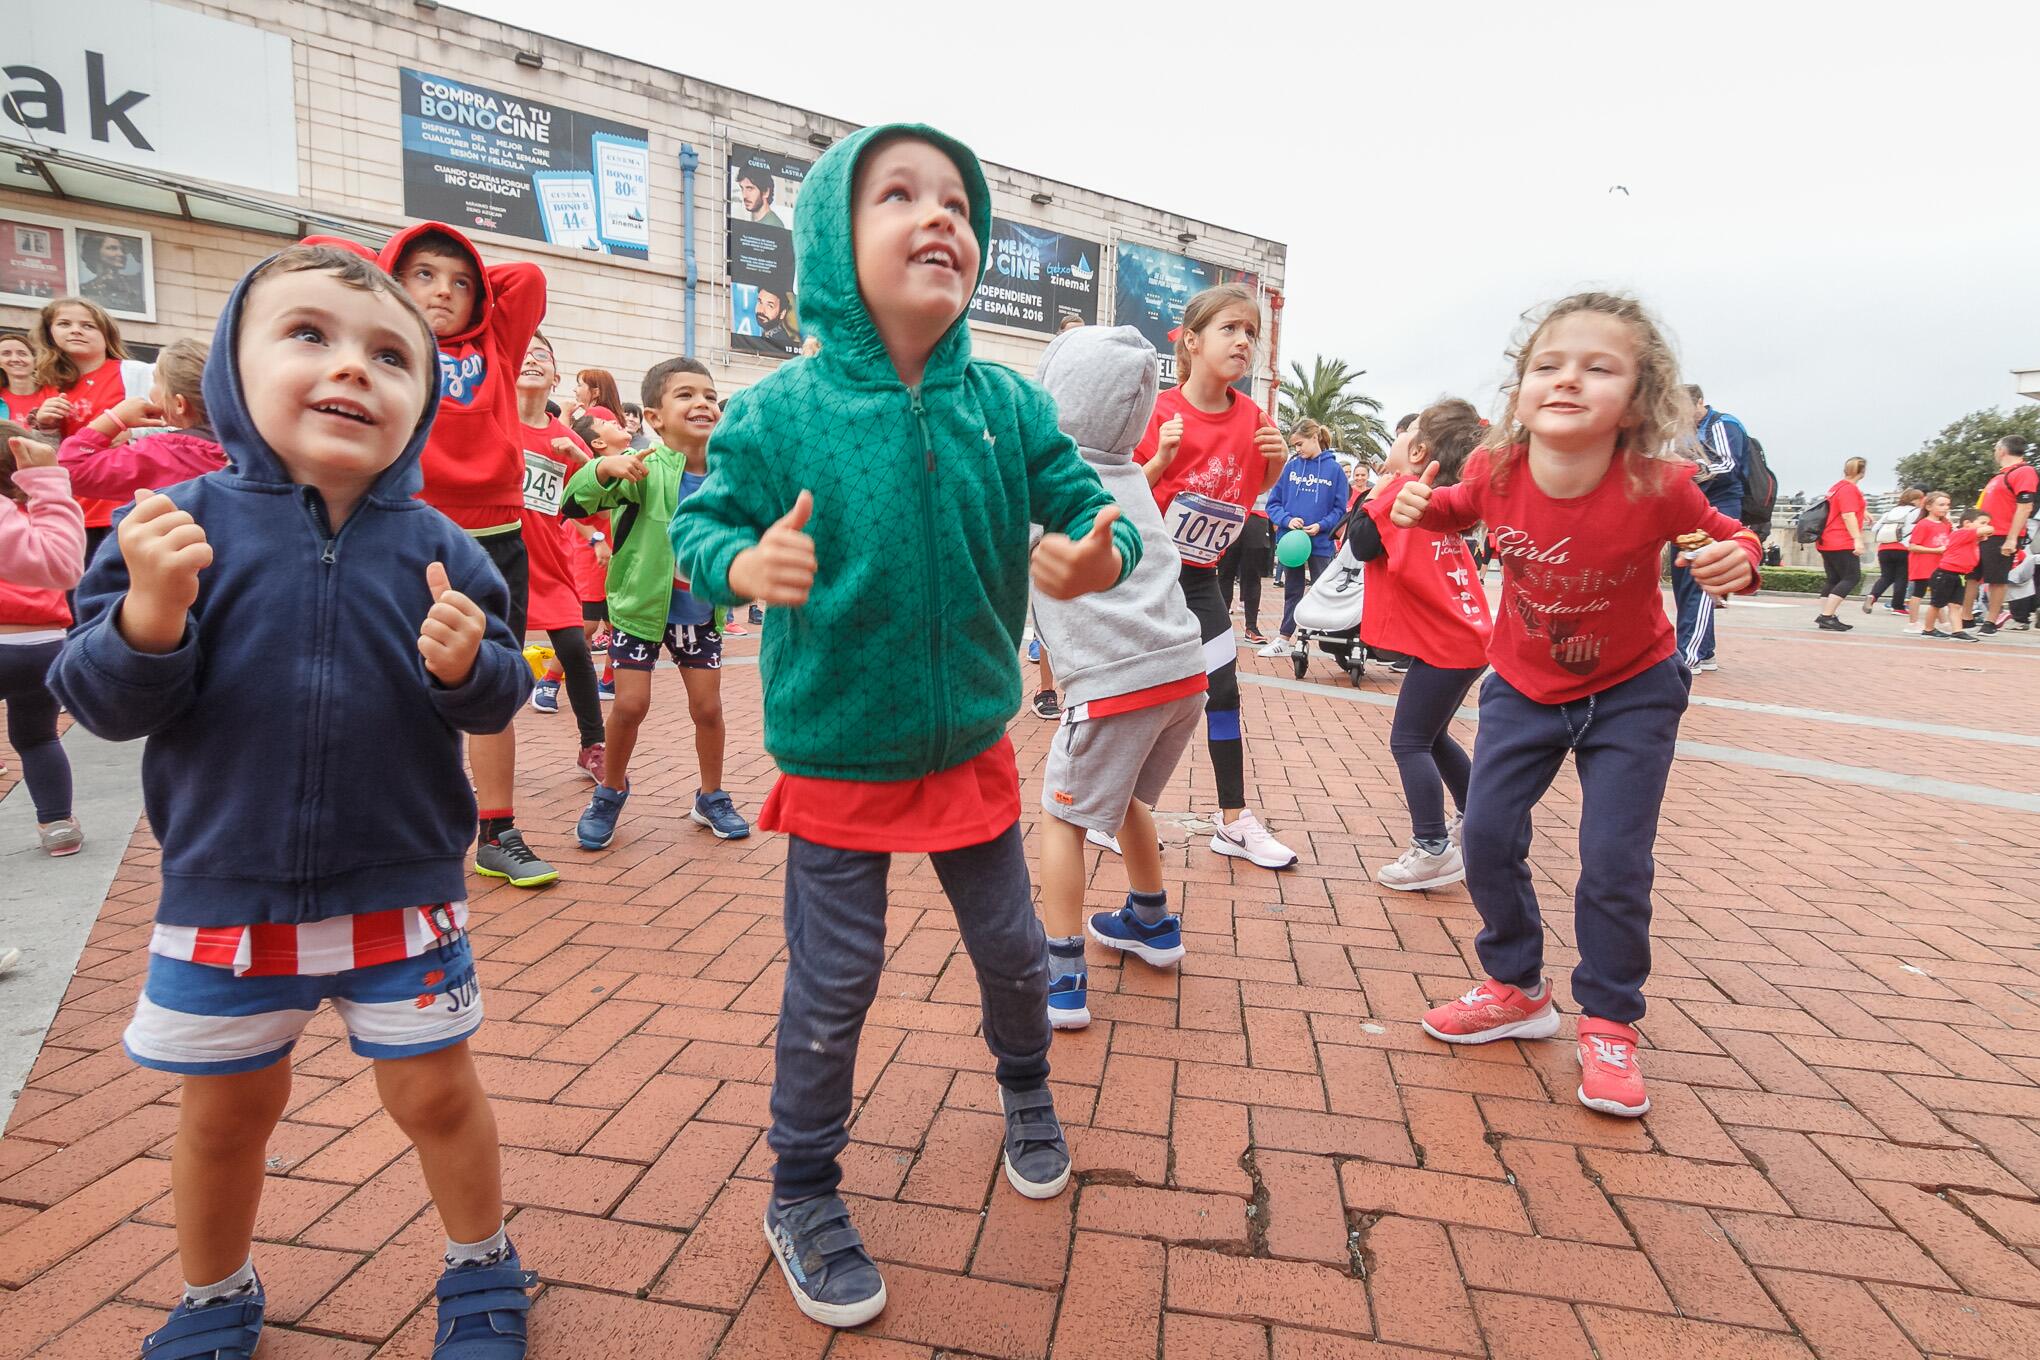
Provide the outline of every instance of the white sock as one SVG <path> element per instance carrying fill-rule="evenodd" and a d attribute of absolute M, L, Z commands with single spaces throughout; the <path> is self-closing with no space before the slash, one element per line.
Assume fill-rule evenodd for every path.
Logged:
<path fill-rule="evenodd" d="M 459 1243 L 450 1238 L 446 1239 L 444 1258 L 449 1267 L 495 1263 L 508 1258 L 509 1252 L 506 1227 L 500 1225 L 494 1234 L 476 1243 Z"/>
<path fill-rule="evenodd" d="M 217 1283 L 202 1286 L 186 1283 L 184 1287 L 184 1300 L 194 1305 L 202 1305 L 233 1297 L 239 1294 L 252 1292 L 255 1285 L 255 1272 L 251 1257 L 235 1272 Z"/>
<path fill-rule="evenodd" d="M 1525 997 L 1533 1001 L 1541 1001 L 1545 998 L 1548 989 L 1546 981 L 1540 978 L 1534 989 L 1524 989 L 1523 993 Z"/>

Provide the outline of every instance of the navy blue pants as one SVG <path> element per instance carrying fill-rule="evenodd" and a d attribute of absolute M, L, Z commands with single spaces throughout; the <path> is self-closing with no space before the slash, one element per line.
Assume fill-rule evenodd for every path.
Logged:
<path fill-rule="evenodd" d="M 1714 657 L 1716 643 L 1714 613 L 1717 602 L 1695 583 L 1690 572 L 1686 568 L 1674 566 L 1671 573 L 1671 584 L 1676 610 L 1676 645 L 1678 653 L 1691 666 Z"/>
<path fill-rule="evenodd" d="M 1567 705 L 1537 704 L 1494 673 L 1482 683 L 1479 728 L 1462 835 L 1468 889 L 1484 923 L 1475 944 L 1487 975 L 1521 989 L 1535 988 L 1543 972 L 1543 925 L 1529 862 L 1533 811 L 1571 751 L 1583 792 L 1578 834 L 1580 867 L 1574 905 L 1574 938 L 1581 959 L 1572 976 L 1573 996 L 1582 1014 L 1632 1025 L 1644 1012 L 1643 986 L 1650 970 L 1649 934 L 1656 830 L 1682 715 L 1687 705 L 1691 674 L 1676 655 L 1617 685 Z"/>
<path fill-rule="evenodd" d="M 1296 607 L 1307 592 L 1309 586 L 1315 584 L 1335 560 L 1335 555 L 1313 555 L 1303 568 L 1287 569 L 1283 578 L 1284 606 L 1279 631 L 1283 639 L 1291 638 L 1295 630 L 1294 616 Z"/>
<path fill-rule="evenodd" d="M 1450 732 L 1450 724 L 1469 690 L 1484 669 L 1444 669 L 1414 657 L 1400 686 L 1390 732 L 1390 751 L 1398 768 L 1416 840 L 1437 840 L 1447 836 L 1444 795 L 1448 788 L 1456 805 L 1463 811 L 1469 795 L 1469 759 Z"/>
<path fill-rule="evenodd" d="M 855 1065 L 862 1026 L 877 992 L 885 956 L 888 854 L 829 848 L 792 835 L 788 845 L 784 913 L 788 961 L 777 1039 L 768 1144 L 776 1154 L 775 1193 L 786 1202 L 833 1192 L 842 1178 L 837 1159 L 847 1144 Z M 1045 934 L 1033 910 L 1022 836 L 1017 823 L 992 841 L 930 856 L 980 983 L 984 1038 L 995 1060 L 998 1083 L 1015 1092 L 1038 1089 L 1047 1081 L 1049 1036 Z"/>
<path fill-rule="evenodd" d="M 45 676 L 63 644 L 54 640 L 34 644 L 0 645 L 0 699 L 6 705 L 8 739 L 16 752 L 38 823 L 47 823 L 71 817 L 73 790 L 71 767 L 58 735 L 59 704 L 45 684 Z"/>

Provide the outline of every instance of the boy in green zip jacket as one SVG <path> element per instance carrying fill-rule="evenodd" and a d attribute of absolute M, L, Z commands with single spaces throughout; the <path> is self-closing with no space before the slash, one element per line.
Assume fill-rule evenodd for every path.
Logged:
<path fill-rule="evenodd" d="M 789 836 L 784 907 L 788 960 L 777 1038 L 769 1143 L 777 1157 L 764 1231 L 801 1311 L 830 1326 L 858 1326 L 884 1308 L 885 1287 L 837 1192 L 859 1035 L 884 963 L 887 872 L 892 852 L 930 854 L 977 974 L 1005 1117 L 1004 1174 L 1019 1194 L 1045 1199 L 1068 1183 L 1069 1155 L 1048 1089 L 1045 938 L 1031 908 L 1015 757 L 1004 729 L 1020 708 L 1019 648 L 1029 583 L 1057 599 L 1114 587 L 1139 560 L 1140 539 L 1064 433 L 1048 394 L 1006 367 L 972 360 L 966 312 L 990 233 L 990 196 L 970 149 L 925 125 L 867 128 L 830 148 L 805 178 L 794 224 L 804 321 L 825 343 L 734 398 L 713 440 L 713 471 L 672 523 L 678 566 L 699 593 L 719 604 L 764 601 L 765 745 L 782 770 L 760 822 Z M 1029 559 L 1029 520 L 1051 528 Z"/>
<path fill-rule="evenodd" d="M 583 513 L 612 512 L 613 551 L 605 574 L 616 696 L 605 723 L 604 773 L 577 825 L 577 840 L 585 850 L 605 849 L 612 841 L 629 789 L 628 766 L 650 703 L 651 677 L 662 645 L 682 672 L 694 729 L 701 780 L 690 816 L 723 840 L 747 837 L 750 829 L 722 787 L 725 731 L 720 692 L 721 615 L 676 580 L 669 526 L 677 507 L 702 485 L 707 475 L 707 443 L 721 415 L 713 379 L 701 362 L 675 357 L 652 367 L 643 380 L 643 417 L 660 441 L 642 455 L 613 454 L 583 464 L 562 493 L 566 505 Z"/>

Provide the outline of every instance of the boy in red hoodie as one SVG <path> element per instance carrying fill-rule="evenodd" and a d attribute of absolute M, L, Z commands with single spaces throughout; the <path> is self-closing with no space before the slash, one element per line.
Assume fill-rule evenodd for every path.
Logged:
<path fill-rule="evenodd" d="M 405 230 L 390 240 L 377 259 L 427 315 L 439 344 L 440 406 L 422 460 L 424 486 L 419 497 L 448 516 L 486 551 L 510 587 L 510 629 L 521 645 L 525 633 L 529 571 L 522 531 L 523 459 L 515 384 L 527 349 L 546 311 L 546 280 L 538 265 L 524 261 L 485 266 L 476 248 L 456 228 L 428 221 Z M 502 732 L 470 737 L 469 756 L 480 809 L 475 871 L 525 888 L 555 882 L 558 871 L 531 851 L 514 825 L 515 731 L 507 726 Z"/>

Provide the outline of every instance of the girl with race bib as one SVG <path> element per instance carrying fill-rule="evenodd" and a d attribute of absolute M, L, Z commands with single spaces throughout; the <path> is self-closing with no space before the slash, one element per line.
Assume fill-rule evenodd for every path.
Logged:
<path fill-rule="evenodd" d="M 1298 856 L 1271 835 L 1246 806 L 1236 642 L 1215 567 L 1243 528 L 1249 508 L 1280 472 L 1288 451 L 1280 432 L 1254 402 L 1231 385 L 1247 375 L 1257 346 L 1260 312 L 1255 291 L 1241 284 L 1225 284 L 1198 293 L 1186 306 L 1176 340 L 1176 386 L 1162 393 L 1133 459 L 1143 467 L 1166 527 L 1183 560 L 1180 580 L 1186 602 L 1199 623 L 1209 681 L 1206 709 L 1207 742 L 1216 780 L 1219 805 L 1211 849 L 1273 870 L 1295 865 Z"/>

